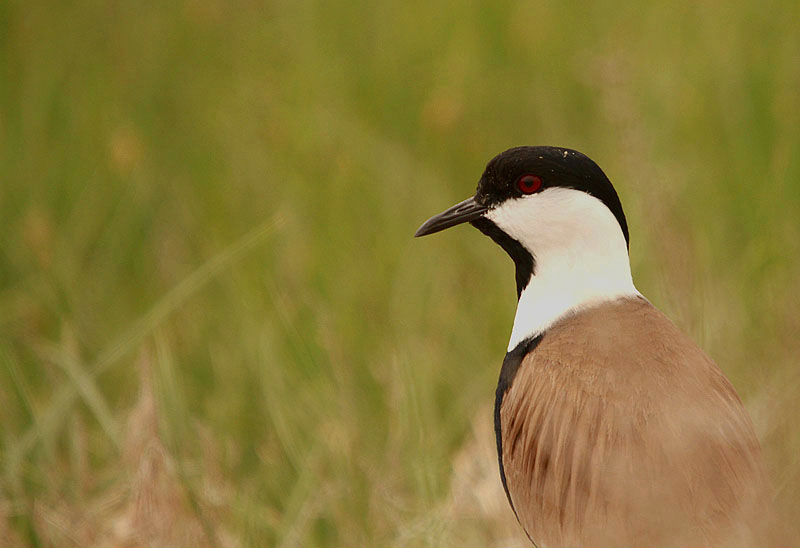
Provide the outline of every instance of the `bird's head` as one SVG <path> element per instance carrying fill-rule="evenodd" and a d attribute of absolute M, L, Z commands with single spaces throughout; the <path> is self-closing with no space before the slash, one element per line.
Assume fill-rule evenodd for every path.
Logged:
<path fill-rule="evenodd" d="M 526 296 L 538 306 L 553 309 L 547 315 L 552 316 L 600 297 L 633 291 L 628 254 L 628 228 L 620 201 L 612 184 L 597 164 L 580 152 L 560 147 L 527 146 L 509 149 L 491 160 L 484 171 L 474 195 L 426 221 L 414 236 L 428 235 L 456 225 L 468 222 L 489 236 L 511 256 L 516 266 L 516 279 L 520 308 Z"/>

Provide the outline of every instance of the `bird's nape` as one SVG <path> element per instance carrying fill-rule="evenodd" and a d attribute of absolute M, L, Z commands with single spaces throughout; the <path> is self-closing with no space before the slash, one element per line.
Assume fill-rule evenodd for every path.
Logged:
<path fill-rule="evenodd" d="M 761 548 L 783 546 L 771 509 L 771 493 L 755 431 L 738 395 L 718 366 L 637 291 L 633 283 L 628 254 L 629 231 L 618 195 L 603 171 L 589 158 L 574 150 L 554 147 L 519 147 L 502 152 L 488 163 L 474 196 L 427 220 L 414 235 L 422 237 L 468 221 L 502 247 L 515 262 L 519 303 L 496 393 L 495 425 L 501 477 L 511 506 L 530 539 L 539 546 L 585 548 L 641 546 L 656 548 Z"/>

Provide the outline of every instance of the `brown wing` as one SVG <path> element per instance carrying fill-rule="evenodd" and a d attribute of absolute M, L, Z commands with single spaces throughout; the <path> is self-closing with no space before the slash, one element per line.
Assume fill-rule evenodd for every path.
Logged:
<path fill-rule="evenodd" d="M 713 547 L 768 546 L 764 532 L 770 498 L 763 471 L 759 445 L 749 419 L 734 389 L 716 365 L 663 315 L 644 299 L 625 299 L 576 313 L 548 330 L 536 349 L 524 359 L 500 406 L 501 453 L 508 491 L 519 520 L 532 540 L 542 548 L 575 547 Z"/>

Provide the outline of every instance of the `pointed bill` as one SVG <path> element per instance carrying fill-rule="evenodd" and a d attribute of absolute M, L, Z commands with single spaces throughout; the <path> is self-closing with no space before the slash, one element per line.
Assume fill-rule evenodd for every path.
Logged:
<path fill-rule="evenodd" d="M 439 214 L 429 219 L 418 229 L 414 235 L 416 237 L 432 234 L 451 227 L 467 222 L 473 221 L 481 217 L 488 211 L 487 207 L 480 204 L 475 201 L 474 197 L 470 197 Z"/>

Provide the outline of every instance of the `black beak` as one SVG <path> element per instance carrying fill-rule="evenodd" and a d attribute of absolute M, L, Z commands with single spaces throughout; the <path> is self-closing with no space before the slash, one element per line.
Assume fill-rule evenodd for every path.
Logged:
<path fill-rule="evenodd" d="M 483 215 L 489 209 L 485 206 L 481 205 L 475 201 L 474 197 L 470 197 L 439 214 L 427 220 L 416 232 L 413 236 L 418 237 L 438 232 L 456 225 L 473 221 L 483 216 Z"/>

